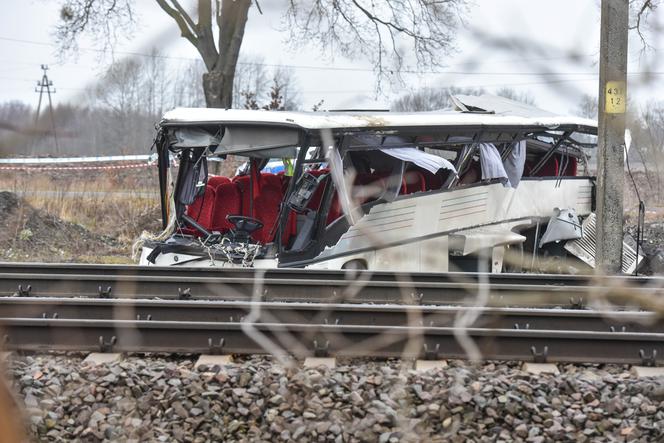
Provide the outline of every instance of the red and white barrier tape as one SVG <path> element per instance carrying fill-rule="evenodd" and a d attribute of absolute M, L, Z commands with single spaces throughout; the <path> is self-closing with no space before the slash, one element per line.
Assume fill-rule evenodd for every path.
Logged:
<path fill-rule="evenodd" d="M 23 166 L 7 167 L 0 167 L 0 170 L 27 171 L 54 171 L 77 170 L 112 170 L 119 169 L 142 168 L 150 167 L 153 165 L 146 163 L 139 164 L 122 165 L 106 166 L 78 166 L 46 167 Z"/>
<path fill-rule="evenodd" d="M 144 154 L 142 155 L 126 155 L 104 156 L 63 157 L 23 158 L 0 158 L 0 164 L 29 164 L 33 165 L 38 164 L 62 164 L 85 163 L 111 162 L 126 161 L 149 161 L 153 156 L 156 160 L 156 154 L 148 155 Z"/>

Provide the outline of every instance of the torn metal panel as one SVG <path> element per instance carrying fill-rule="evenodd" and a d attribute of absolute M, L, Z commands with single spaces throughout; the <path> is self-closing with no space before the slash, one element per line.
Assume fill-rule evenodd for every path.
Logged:
<path fill-rule="evenodd" d="M 539 248 L 549 243 L 564 240 L 572 240 L 581 238 L 583 235 L 582 227 L 575 210 L 573 209 L 564 209 L 554 208 L 554 214 L 550 219 L 548 223 L 547 228 L 539 243 Z"/>
<path fill-rule="evenodd" d="M 296 147 L 299 141 L 299 131 L 295 129 L 272 127 L 260 127 L 228 126 L 220 143 L 216 153 L 231 153 L 252 152 L 252 156 L 267 158 L 295 157 L 296 153 Z M 268 149 L 271 151 L 260 153 L 259 151 Z"/>
<path fill-rule="evenodd" d="M 553 113 L 522 102 L 515 101 L 507 98 L 489 94 L 475 95 L 465 95 L 459 94 L 451 97 L 454 104 L 459 110 L 467 112 L 482 111 L 498 115 L 511 115 L 530 118 L 545 117 L 551 117 L 557 115 Z"/>
<path fill-rule="evenodd" d="M 205 148 L 211 146 L 218 146 L 222 137 L 218 134 L 213 134 L 203 129 L 195 127 L 180 127 L 168 131 L 169 141 L 170 148 Z"/>
<path fill-rule="evenodd" d="M 523 243 L 527 238 L 512 231 L 515 226 L 533 224 L 529 218 L 528 220 L 482 227 L 458 232 L 451 236 L 451 241 L 458 239 L 463 240 L 463 247 L 459 248 L 464 256 L 476 253 L 483 249 L 506 245 Z"/>
<path fill-rule="evenodd" d="M 569 241 L 565 244 L 564 248 L 570 253 L 574 255 L 590 266 L 594 269 L 596 266 L 595 256 L 596 258 L 596 217 L 595 213 L 591 213 L 582 223 L 583 235 L 580 239 Z M 644 257 L 639 254 L 637 262 L 636 252 L 623 241 L 622 264 L 621 269 L 623 273 L 630 274 L 634 273 L 638 264 Z"/>

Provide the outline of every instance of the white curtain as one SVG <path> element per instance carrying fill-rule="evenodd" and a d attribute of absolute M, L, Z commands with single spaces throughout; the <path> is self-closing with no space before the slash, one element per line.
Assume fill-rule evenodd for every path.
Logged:
<path fill-rule="evenodd" d="M 441 157 L 421 151 L 414 147 L 397 147 L 400 143 L 407 144 L 406 140 L 398 136 L 388 136 L 381 140 L 380 136 L 364 134 L 354 136 L 355 139 L 360 141 L 370 147 L 379 148 L 381 152 L 403 161 L 409 161 L 424 169 L 434 174 L 440 169 L 446 169 L 452 171 L 456 176 L 457 172 L 452 163 Z M 381 146 L 394 146 L 396 147 L 385 148 L 381 148 Z"/>
<path fill-rule="evenodd" d="M 333 145 L 332 144 L 327 152 L 327 158 L 330 168 L 332 179 L 337 189 L 340 204 L 341 204 L 343 211 L 346 215 L 350 224 L 352 225 L 356 222 L 353 212 L 345 176 L 343 166 L 343 162 L 339 152 Z"/>
<path fill-rule="evenodd" d="M 514 188 L 517 188 L 523 175 L 526 157 L 526 141 L 522 140 L 514 145 L 510 153 L 505 160 L 503 164 L 508 177 L 510 186 Z"/>
<path fill-rule="evenodd" d="M 446 169 L 452 171 L 456 176 L 457 172 L 453 164 L 444 158 L 424 152 L 412 147 L 408 147 L 404 148 L 399 148 L 381 149 L 382 152 L 398 159 L 411 162 L 424 169 L 425 169 L 434 174 L 440 169 Z"/>
<path fill-rule="evenodd" d="M 520 182 L 522 177 L 526 158 L 526 140 L 516 143 L 510 153 L 503 162 L 500 154 L 495 145 L 488 143 L 482 143 L 479 145 L 481 169 L 482 169 L 482 180 L 498 179 L 507 187 L 516 188 Z"/>
<path fill-rule="evenodd" d="M 509 179 L 502 162 L 500 154 L 495 146 L 490 143 L 480 143 L 479 146 L 481 170 L 482 170 L 482 180 L 499 179 L 502 184 L 509 184 Z"/>

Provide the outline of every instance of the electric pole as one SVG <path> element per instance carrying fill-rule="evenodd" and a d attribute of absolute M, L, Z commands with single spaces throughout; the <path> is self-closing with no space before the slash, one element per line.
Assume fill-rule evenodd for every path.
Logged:
<path fill-rule="evenodd" d="M 35 119 L 35 125 L 38 122 L 41 105 L 44 92 L 48 95 L 49 111 L 55 148 L 56 155 L 59 154 L 59 148 L 57 139 L 56 130 L 53 113 L 53 110 L 51 94 L 57 93 L 54 87 L 53 89 L 53 82 L 49 80 L 47 75 L 48 65 L 42 64 L 41 67 L 43 75 L 41 80 L 37 82 L 37 87 L 34 91 L 39 93 L 39 99 Z"/>
<path fill-rule="evenodd" d="M 621 272 L 623 233 L 623 194 L 625 138 L 626 85 L 629 7 L 629 0 L 601 0 L 601 24 L 598 125 L 598 175 L 596 267 L 598 271 L 610 274 L 617 274 Z"/>

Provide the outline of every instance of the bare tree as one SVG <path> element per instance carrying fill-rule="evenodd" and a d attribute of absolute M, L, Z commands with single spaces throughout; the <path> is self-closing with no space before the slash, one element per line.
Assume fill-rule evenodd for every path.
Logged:
<path fill-rule="evenodd" d="M 143 69 L 141 94 L 144 98 L 142 102 L 148 115 L 158 117 L 162 115 L 164 111 L 169 105 L 168 94 L 170 79 L 167 73 L 167 67 L 164 59 L 156 48 L 152 48 L 150 52 L 150 57 L 143 61 L 144 69 Z"/>
<path fill-rule="evenodd" d="M 246 57 L 242 57 L 238 63 L 233 91 L 233 102 L 237 105 L 244 103 L 246 94 L 255 94 L 255 96 L 262 96 L 268 91 L 270 80 L 270 76 L 266 68 L 265 63 L 263 58 L 259 56 L 250 56 Z"/>
<path fill-rule="evenodd" d="M 515 89 L 507 87 L 502 87 L 495 92 L 495 95 L 499 96 L 530 105 L 535 105 L 535 100 L 533 96 L 529 93 L 516 91 Z"/>
<path fill-rule="evenodd" d="M 111 65 L 97 85 L 88 92 L 90 107 L 99 113 L 105 113 L 103 125 L 93 122 L 95 136 L 101 137 L 110 149 L 125 152 L 135 152 L 148 146 L 153 137 L 154 125 L 160 118 L 166 108 L 172 107 L 177 98 L 170 94 L 169 85 L 171 81 L 164 59 L 160 57 L 158 52 L 153 51 L 151 57 L 145 58 L 136 57 L 124 59 Z"/>
<path fill-rule="evenodd" d="M 583 94 L 579 100 L 577 107 L 573 112 L 573 113 L 582 117 L 593 119 L 597 119 L 598 113 L 598 100 L 597 96 L 587 94 Z"/>
<path fill-rule="evenodd" d="M 185 106 L 183 107 L 201 107 L 206 105 L 203 89 L 200 80 L 205 70 L 203 63 L 199 60 L 195 60 L 174 71 L 173 77 L 171 81 L 172 89 L 172 102 L 169 104 L 173 107 Z"/>
<path fill-rule="evenodd" d="M 419 67 L 440 66 L 444 63 L 445 57 L 453 48 L 456 27 L 466 8 L 466 0 L 425 1 L 419 0 L 392 0 L 380 2 L 361 0 L 318 0 L 300 1 L 292 0 L 286 12 L 286 25 L 294 44 L 316 44 L 320 47 L 333 49 L 349 57 L 363 56 L 371 61 L 378 75 L 379 82 L 384 76 L 399 73 L 407 60 L 405 54 L 410 53 Z"/>
<path fill-rule="evenodd" d="M 379 79 L 387 75 L 398 74 L 406 59 L 404 53 L 412 54 L 418 66 L 440 66 L 445 56 L 453 47 L 456 26 L 466 6 L 466 0 L 425 1 L 421 0 L 391 0 L 383 2 L 364 0 L 290 0 L 284 14 L 289 41 L 296 45 L 311 44 L 352 57 L 365 56 L 373 63 Z M 158 6 L 176 22 L 182 36 L 196 48 L 206 68 L 202 81 L 207 107 L 228 107 L 232 105 L 234 80 L 249 10 L 253 2 L 260 11 L 259 3 L 255 0 L 197 0 L 196 16 L 182 6 L 178 0 L 155 0 Z M 136 20 L 133 9 L 134 2 L 127 0 L 62 0 L 61 22 L 57 29 L 57 36 L 62 48 L 75 48 L 76 39 L 83 33 L 92 34 L 107 47 L 115 41 L 117 29 L 132 27 Z"/>
<path fill-rule="evenodd" d="M 649 184 L 656 189 L 658 201 L 663 191 L 662 186 L 662 182 L 664 178 L 664 104 L 656 102 L 650 102 L 636 115 L 628 115 L 627 125 L 631 132 L 633 140 L 632 144 L 641 158 Z"/>
<path fill-rule="evenodd" d="M 461 88 L 457 87 L 435 88 L 431 88 L 427 87 L 404 95 L 392 102 L 391 109 L 398 112 L 413 112 L 438 110 L 451 107 L 450 96 L 458 94 L 473 95 L 480 95 L 485 91 L 480 88 Z"/>
<path fill-rule="evenodd" d="M 203 88 L 208 107 L 231 107 L 233 81 L 237 62 L 251 0 L 198 0 L 197 5 L 197 21 L 181 4 L 178 0 L 155 0 L 158 6 L 175 21 L 178 26 L 182 37 L 188 40 L 198 51 L 207 70 L 202 76 Z M 133 9 L 134 2 L 130 0 L 65 0 L 61 9 L 61 22 L 56 31 L 59 43 L 63 49 L 75 48 L 75 42 L 80 35 L 86 32 L 102 40 L 106 48 L 116 40 L 115 31 L 120 28 L 128 28 L 135 24 L 135 17 Z M 213 29 L 213 18 L 219 29 L 217 38 Z"/>
<path fill-rule="evenodd" d="M 261 85 L 254 85 L 262 89 L 244 90 L 240 93 L 243 101 L 243 108 L 248 109 L 281 110 L 295 110 L 299 108 L 299 101 L 297 92 L 295 86 L 295 78 L 290 70 L 277 69 L 274 74 L 272 80 L 272 85 L 268 88 L 263 89 Z M 267 102 L 262 105 L 258 104 L 259 97 L 267 97 Z"/>
<path fill-rule="evenodd" d="M 297 79 L 294 73 L 291 69 L 283 68 L 278 68 L 274 73 L 273 78 L 273 82 L 270 93 L 271 94 L 276 90 L 278 90 L 281 97 L 281 105 L 284 110 L 296 110 L 300 108 L 300 100 L 299 91 L 297 87 Z"/>
<path fill-rule="evenodd" d="M 14 152 L 17 146 L 22 146 L 32 137 L 39 136 L 41 131 L 34 127 L 29 130 L 25 129 L 34 119 L 33 109 L 29 106 L 19 101 L 11 101 L 0 104 L 0 157 Z"/>
<path fill-rule="evenodd" d="M 93 94 L 93 99 L 97 100 L 112 110 L 118 115 L 127 115 L 137 110 L 139 106 L 139 96 L 141 92 L 141 73 L 144 68 L 140 60 L 133 58 L 129 58 L 119 62 L 113 63 L 106 72 L 99 83 L 94 87 Z"/>
<path fill-rule="evenodd" d="M 56 35 L 61 48 L 66 51 L 77 49 L 78 36 L 85 33 L 92 38 L 105 49 L 109 49 L 112 45 L 118 41 L 120 36 L 127 36 L 132 29 L 135 19 L 131 0 L 65 0 L 60 10 L 60 17 L 61 21 L 56 27 Z"/>

